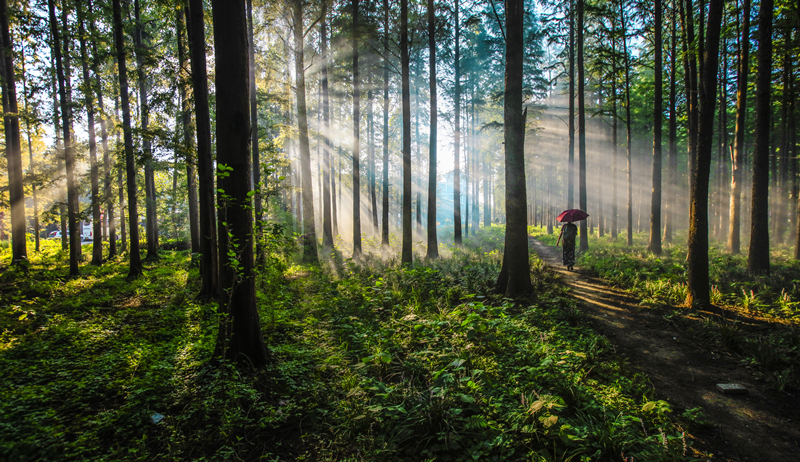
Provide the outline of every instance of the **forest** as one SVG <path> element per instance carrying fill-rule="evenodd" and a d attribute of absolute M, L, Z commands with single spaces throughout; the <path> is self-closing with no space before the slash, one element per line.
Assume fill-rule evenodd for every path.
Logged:
<path fill-rule="evenodd" d="M 781 0 L 161 0 L 0 0 L 2 127 L 0 174 L 0 461 L 80 460 L 605 461 L 791 461 L 800 455 L 800 166 L 797 117 L 800 94 L 800 3 Z"/>

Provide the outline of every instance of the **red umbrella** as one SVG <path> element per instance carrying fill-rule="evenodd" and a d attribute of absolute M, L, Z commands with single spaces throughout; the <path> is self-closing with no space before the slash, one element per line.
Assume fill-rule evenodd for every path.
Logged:
<path fill-rule="evenodd" d="M 560 222 L 570 222 L 584 220 L 589 216 L 586 212 L 578 209 L 570 209 L 562 212 L 556 219 Z"/>

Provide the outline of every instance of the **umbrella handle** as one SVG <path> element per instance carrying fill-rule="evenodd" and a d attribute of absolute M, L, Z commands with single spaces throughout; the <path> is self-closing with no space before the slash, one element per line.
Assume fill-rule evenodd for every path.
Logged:
<path fill-rule="evenodd" d="M 561 238 L 563 235 L 564 229 L 563 225 L 561 228 L 561 232 L 560 234 L 556 245 L 559 246 Z"/>

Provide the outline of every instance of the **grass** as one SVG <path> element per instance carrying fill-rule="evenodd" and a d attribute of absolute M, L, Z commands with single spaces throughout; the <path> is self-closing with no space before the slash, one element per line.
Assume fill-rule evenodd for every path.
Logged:
<path fill-rule="evenodd" d="M 494 226 L 471 238 L 471 247 L 448 250 L 446 258 L 405 266 L 369 255 L 358 261 L 343 258 L 337 250 L 318 267 L 300 265 L 285 251 L 286 240 L 275 245 L 258 278 L 258 300 L 263 332 L 275 362 L 262 371 L 239 369 L 230 364 L 210 365 L 218 319 L 215 305 L 195 302 L 199 276 L 188 252 L 164 251 L 140 279 L 126 281 L 126 261 L 120 258 L 98 267 L 81 266 L 81 278 L 67 278 L 66 256 L 54 242 L 35 255 L 27 272 L 4 267 L 0 284 L 0 460 L 617 460 L 622 452 L 641 461 L 684 460 L 684 430 L 703 415 L 697 410 L 672 418 L 669 403 L 654 400 L 646 377 L 630 373 L 605 338 L 592 331 L 575 305 L 541 262 L 531 258 L 535 295 L 520 304 L 493 294 L 492 288 L 499 269 L 502 230 Z"/>
<path fill-rule="evenodd" d="M 752 368 L 756 377 L 783 391 L 787 386 L 800 387 L 800 371 L 796 366 L 800 361 L 800 304 L 800 263 L 790 258 L 789 249 L 779 248 L 772 253 L 770 276 L 754 276 L 748 273 L 746 255 L 729 255 L 713 241 L 709 253 L 712 304 L 725 308 L 726 318 L 712 317 L 695 323 L 696 313 L 684 307 L 688 293 L 685 235 L 676 235 L 673 243 L 664 243 L 662 255 L 656 256 L 646 250 L 648 235 L 641 233 L 634 235 L 634 246 L 627 246 L 622 234 L 615 241 L 609 237 L 599 238 L 595 235 L 589 236 L 590 249 L 579 256 L 579 266 L 619 287 L 626 289 L 640 299 L 643 305 L 667 310 L 671 321 L 705 343 L 708 347 L 738 355 L 744 364 Z M 554 239 L 544 229 L 531 227 L 529 231 L 538 239 L 548 243 Z"/>

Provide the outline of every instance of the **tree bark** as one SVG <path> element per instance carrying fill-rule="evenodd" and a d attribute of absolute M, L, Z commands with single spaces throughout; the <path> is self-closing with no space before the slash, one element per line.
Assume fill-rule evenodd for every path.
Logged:
<path fill-rule="evenodd" d="M 353 131 L 354 135 L 353 158 L 353 186 L 352 190 L 353 202 L 353 258 L 360 257 L 362 253 L 361 230 L 360 206 L 360 102 L 359 59 L 358 41 L 359 23 L 359 0 L 352 0 L 352 16 L 353 26 L 352 35 L 353 67 Z"/>
<path fill-rule="evenodd" d="M 55 52 L 56 64 L 61 105 L 62 124 L 67 184 L 68 235 L 70 255 L 70 277 L 79 275 L 78 259 L 80 252 L 80 235 L 77 222 L 78 200 L 78 193 L 76 189 L 74 170 L 75 166 L 75 154 L 72 146 L 71 131 L 71 109 L 67 98 L 70 91 L 68 79 L 65 69 L 60 40 L 58 23 L 56 19 L 54 0 L 48 0 L 51 28 Z M 64 50 L 68 60 L 68 49 L 67 40 L 65 39 Z M 64 21 L 66 18 L 66 10 L 62 14 Z M 66 30 L 66 20 L 63 26 Z"/>
<path fill-rule="evenodd" d="M 436 30 L 434 0 L 428 0 L 428 20 L 429 50 L 430 58 L 429 62 L 430 114 L 429 141 L 429 160 L 427 232 L 427 258 L 434 259 L 439 257 L 436 216 L 436 193 L 437 171 L 437 120 L 438 116 L 437 101 L 437 85 L 435 28 Z M 458 0 L 456 0 L 456 8 L 458 8 Z M 456 21 L 456 29 L 460 25 Z"/>
<path fill-rule="evenodd" d="M 256 303 L 253 243 L 253 229 L 251 187 L 250 112 L 248 73 L 248 50 L 246 9 L 245 0 L 212 0 L 214 28 L 215 65 L 217 98 L 216 103 L 216 137 L 218 145 L 217 162 L 219 172 L 218 217 L 220 290 L 219 311 L 222 315 L 214 356 L 256 367 L 265 366 L 269 360 L 261 329 Z"/>
<path fill-rule="evenodd" d="M 156 207 L 156 197 L 154 177 L 154 162 L 151 144 L 151 137 L 148 132 L 149 127 L 148 83 L 144 67 L 145 63 L 146 46 L 144 42 L 144 28 L 140 14 L 140 0 L 134 0 L 134 14 L 136 23 L 134 35 L 135 51 L 137 66 L 137 76 L 139 91 L 139 110 L 141 118 L 142 146 L 144 160 L 145 186 L 146 230 L 147 251 L 146 260 L 157 260 L 159 243 Z"/>
<path fill-rule="evenodd" d="M 201 253 L 199 222 L 198 195 L 195 148 L 194 137 L 195 128 L 192 123 L 191 102 L 189 96 L 190 77 L 191 72 L 188 68 L 188 55 L 186 47 L 187 43 L 185 38 L 186 22 L 183 8 L 179 8 L 176 13 L 179 63 L 180 74 L 179 78 L 181 110 L 181 121 L 184 139 L 182 148 L 184 153 L 187 172 L 188 205 L 191 249 L 193 253 Z M 255 206 L 258 207 L 259 201 Z"/>
<path fill-rule="evenodd" d="M 103 163 L 104 179 L 103 184 L 104 196 L 106 200 L 106 212 L 108 223 L 109 258 L 115 257 L 118 252 L 117 247 L 115 211 L 114 206 L 111 172 L 110 150 L 108 144 L 108 136 L 107 121 L 105 114 L 103 95 L 102 82 L 99 69 L 100 67 L 100 57 L 97 47 L 97 42 L 96 38 L 92 40 L 92 53 L 93 57 L 92 64 L 93 71 L 95 75 L 95 90 L 98 104 L 99 114 L 99 122 L 101 134 L 101 142 L 103 150 Z M 89 28 L 92 35 L 96 37 L 96 33 L 94 22 L 90 20 Z"/>
<path fill-rule="evenodd" d="M 22 69 L 23 90 L 23 94 L 26 117 L 25 117 L 27 141 L 29 154 L 29 175 L 35 176 L 35 167 L 32 144 L 32 138 L 31 115 L 29 106 L 27 86 L 27 77 L 25 67 L 25 60 L 22 55 L 20 60 Z M 33 206 L 34 231 L 35 243 L 35 251 L 40 252 L 40 227 L 37 192 L 37 183 L 34 178 L 32 182 L 31 187 Z M 12 251 L 12 262 L 13 260 L 13 249 Z"/>
<path fill-rule="evenodd" d="M 120 223 L 121 251 L 126 251 L 128 247 L 127 244 L 127 229 L 125 223 L 125 189 L 123 183 L 123 168 L 117 168 L 117 188 L 119 201 L 120 217 Z M 114 110 L 115 114 L 115 119 L 119 120 L 120 101 L 118 85 L 114 87 L 115 93 L 114 98 L 115 102 L 115 106 Z M 116 133 L 115 148 L 118 152 L 123 144 L 120 139 L 120 132 L 117 128 Z"/>
<path fill-rule="evenodd" d="M 332 178 L 331 164 L 330 160 L 332 147 L 330 140 L 330 115 L 329 100 L 328 77 L 328 65 L 327 30 L 327 1 L 323 1 L 322 5 L 323 11 L 321 15 L 320 40 L 321 50 L 321 73 L 323 126 L 322 130 L 323 142 L 323 188 L 322 192 L 323 196 L 323 249 L 327 251 L 331 250 L 334 244 L 333 239 L 331 216 L 331 199 L 330 182 Z"/>
<path fill-rule="evenodd" d="M 89 72 L 89 61 L 86 42 L 86 29 L 84 23 L 85 19 L 82 2 L 76 2 L 79 27 L 79 38 L 84 87 L 84 103 L 87 113 L 87 117 L 90 163 L 90 171 L 93 230 L 92 265 L 101 265 L 103 261 L 103 256 L 102 222 L 100 208 L 99 183 L 99 167 L 97 159 L 97 149 L 94 114 L 94 104 L 92 88 L 92 83 Z"/>
<path fill-rule="evenodd" d="M 527 110 L 522 111 L 523 97 L 523 86 L 524 34 L 523 30 L 524 0 L 506 0 L 506 57 L 504 111 L 505 141 L 506 209 L 506 229 L 502 268 L 496 285 L 498 292 L 504 293 L 506 297 L 513 298 L 523 295 L 531 290 L 527 229 L 526 222 L 527 200 L 525 179 L 524 148 L 525 121 Z"/>
<path fill-rule="evenodd" d="M 128 204 L 129 212 L 130 244 L 130 263 L 128 277 L 133 278 L 142 274 L 141 256 L 139 250 L 138 208 L 137 197 L 136 170 L 133 149 L 131 126 L 125 46 L 123 36 L 123 27 L 120 4 L 119 0 L 113 0 L 114 32 L 115 44 L 117 55 L 123 123 L 123 132 L 126 163 Z"/>
<path fill-rule="evenodd" d="M 575 167 L 574 150 L 575 152 L 575 49 L 575 0 L 571 0 L 569 6 L 569 77 L 568 130 L 569 134 L 568 157 L 568 186 L 567 209 L 574 209 L 574 189 Z"/>
<path fill-rule="evenodd" d="M 741 218 L 741 190 L 743 161 L 745 154 L 745 126 L 747 107 L 747 88 L 749 68 L 750 26 L 751 5 L 750 0 L 744 0 L 742 15 L 742 28 L 739 40 L 739 57 L 737 83 L 736 119 L 732 165 L 730 197 L 730 215 L 728 239 L 728 251 L 732 254 L 739 254 L 741 244 L 740 240 Z"/>
<path fill-rule="evenodd" d="M 706 307 L 710 305 L 708 242 L 708 195 L 711 157 L 713 149 L 714 114 L 716 106 L 717 74 L 718 69 L 720 33 L 724 0 L 710 0 L 706 33 L 705 55 L 703 61 L 702 83 L 698 97 L 699 107 L 698 148 L 691 180 L 690 224 L 688 239 L 687 274 L 688 290 L 687 305 L 694 307 Z"/>
<path fill-rule="evenodd" d="M 753 174 L 751 220 L 751 231 L 748 262 L 748 270 L 755 274 L 769 274 L 770 270 L 769 249 L 770 245 L 769 240 L 769 148 L 771 113 L 770 105 L 772 60 L 772 26 L 774 4 L 773 0 L 763 0 L 760 7 L 758 33 L 757 65 L 755 107 L 755 126 L 753 156 Z"/>
<path fill-rule="evenodd" d="M 674 222 L 677 216 L 676 210 L 678 201 L 677 186 L 677 147 L 676 143 L 677 135 L 677 120 L 676 103 L 677 99 L 676 90 L 677 40 L 677 11 L 674 4 L 677 0 L 673 0 L 671 24 L 670 82 L 669 116 L 668 139 L 668 166 L 667 189 L 667 199 L 665 204 L 664 227 L 664 242 L 671 243 L 673 235 Z"/>
<path fill-rule="evenodd" d="M 408 9 L 408 0 L 401 0 L 401 43 L 402 103 L 402 113 L 403 129 L 402 140 L 403 176 L 402 217 L 402 235 L 401 264 L 412 264 L 412 231 L 411 196 L 411 151 L 409 69 Z"/>
<path fill-rule="evenodd" d="M 648 249 L 655 255 L 660 255 L 662 251 L 661 232 L 662 182 L 662 125 L 663 97 L 662 70 L 663 66 L 662 53 L 662 0 L 655 0 L 654 11 L 654 63 L 655 79 L 653 114 L 653 159 L 650 234 Z"/>
<path fill-rule="evenodd" d="M 455 33 L 454 84 L 454 181 L 454 241 L 456 245 L 462 244 L 461 200 L 460 143 L 460 107 L 461 99 L 460 76 L 460 39 L 459 12 L 460 0 L 455 0 L 454 35 Z"/>
<path fill-rule="evenodd" d="M 633 241 L 632 237 L 633 231 L 633 218 L 632 177 L 632 136 L 630 98 L 630 58 L 627 46 L 627 32 L 625 11 L 623 5 L 620 4 L 621 25 L 623 33 L 623 48 L 625 72 L 625 99 L 627 146 L 627 169 L 627 237 L 626 242 L 627 246 L 633 246 Z"/>
<path fill-rule="evenodd" d="M 255 193 L 253 197 L 254 203 L 255 240 L 256 250 L 256 260 L 260 262 L 263 258 L 262 240 L 263 230 L 263 209 L 261 193 L 261 167 L 259 151 L 259 142 L 257 96 L 255 69 L 254 21 L 252 0 L 247 0 L 246 4 L 247 12 L 248 63 L 249 77 L 249 94 L 251 129 L 252 175 L 252 182 Z"/>
<path fill-rule="evenodd" d="M 579 208 L 587 213 L 586 166 L 586 131 L 585 108 L 585 97 L 584 32 L 583 28 L 584 22 L 584 7 L 585 0 L 578 0 L 577 19 L 577 35 L 578 99 L 579 161 Z M 581 220 L 580 225 L 579 250 L 583 251 L 589 250 L 588 239 L 587 220 Z"/>
<path fill-rule="evenodd" d="M 3 60 L 3 81 L 4 128 L 6 139 L 6 152 L 9 183 L 9 196 L 11 208 L 12 254 L 12 264 L 18 264 L 27 260 L 26 227 L 21 152 L 21 145 L 19 129 L 19 118 L 16 91 L 13 55 L 13 45 L 10 33 L 7 0 L 1 0 L 0 5 L 0 31 L 2 38 L 4 51 Z M 77 261 L 75 266 L 77 275 Z"/>
<path fill-rule="evenodd" d="M 382 215 L 381 246 L 388 249 L 389 243 L 389 186 L 388 163 L 389 153 L 388 149 L 389 137 L 388 119 L 389 99 L 389 47 L 388 43 L 389 31 L 389 4 L 388 0 L 383 0 L 384 16 L 384 32 L 383 36 L 384 56 L 383 89 L 383 134 L 382 147 L 383 151 L 382 186 Z"/>
<path fill-rule="evenodd" d="M 307 263 L 314 263 L 318 261 L 317 242 L 315 228 L 315 223 L 313 193 L 313 184 L 311 171 L 310 152 L 305 88 L 304 43 L 303 37 L 304 31 L 303 21 L 302 0 L 294 0 L 292 4 L 294 28 L 295 63 L 299 140 L 303 214 L 303 261 Z"/>
<path fill-rule="evenodd" d="M 203 6 L 203 0 L 189 0 L 187 28 L 189 37 L 195 107 L 195 116 L 197 131 L 197 157 L 199 188 L 200 241 L 202 258 L 200 271 L 202 282 L 200 297 L 216 297 L 219 291 L 217 241 L 214 198 L 214 173 L 211 148 L 211 138 L 210 115 L 208 97 L 208 87 L 205 51 L 206 47 Z"/>

